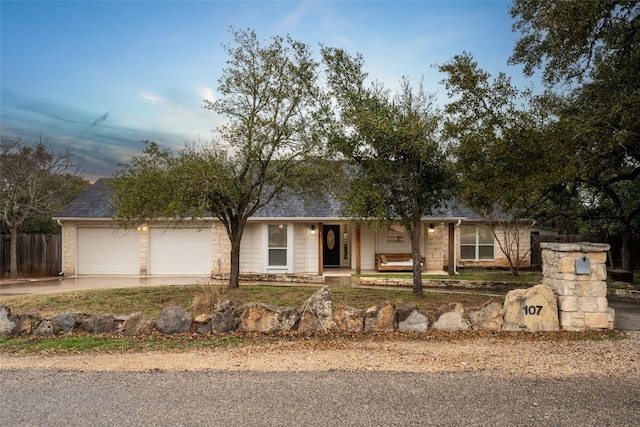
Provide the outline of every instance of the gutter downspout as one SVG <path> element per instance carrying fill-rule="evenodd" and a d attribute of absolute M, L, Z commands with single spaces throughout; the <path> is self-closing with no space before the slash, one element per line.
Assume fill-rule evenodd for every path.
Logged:
<path fill-rule="evenodd" d="M 454 243 L 454 255 L 453 259 L 454 273 L 455 275 L 459 274 L 457 270 L 457 265 L 456 260 L 457 258 L 455 254 L 455 241 Z M 458 228 L 461 224 L 461 220 L 459 219 L 454 227 L 454 230 Z M 455 238 L 455 234 L 454 232 L 454 236 Z"/>
<path fill-rule="evenodd" d="M 60 219 L 56 219 L 57 224 L 61 227 L 61 246 L 62 244 L 61 253 L 61 262 L 60 269 L 58 274 L 59 278 L 64 276 L 64 231 L 63 233 L 64 228 L 62 223 Z"/>

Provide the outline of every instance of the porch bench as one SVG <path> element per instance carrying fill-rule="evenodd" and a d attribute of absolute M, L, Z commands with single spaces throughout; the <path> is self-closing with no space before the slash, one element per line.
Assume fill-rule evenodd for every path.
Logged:
<path fill-rule="evenodd" d="M 386 271 L 411 271 L 413 268 L 412 253 L 377 253 L 375 256 L 375 260 L 376 270 L 381 272 Z M 421 260 L 421 265 L 424 265 L 424 259 Z"/>
<path fill-rule="evenodd" d="M 615 269 L 613 270 L 609 270 L 609 272 L 608 273 L 612 280 L 617 281 L 631 283 L 633 283 L 633 272 L 625 270 L 619 269 Z"/>

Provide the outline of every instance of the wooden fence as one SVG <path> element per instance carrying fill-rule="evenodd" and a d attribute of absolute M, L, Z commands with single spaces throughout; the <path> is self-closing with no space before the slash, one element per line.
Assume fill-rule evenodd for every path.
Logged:
<path fill-rule="evenodd" d="M 60 234 L 19 234 L 17 242 L 17 263 L 18 275 L 21 277 L 34 277 L 57 276 L 61 269 L 62 250 L 61 245 L 62 239 Z M 10 235 L 2 235 L 0 245 L 0 277 L 9 277 L 10 257 Z"/>

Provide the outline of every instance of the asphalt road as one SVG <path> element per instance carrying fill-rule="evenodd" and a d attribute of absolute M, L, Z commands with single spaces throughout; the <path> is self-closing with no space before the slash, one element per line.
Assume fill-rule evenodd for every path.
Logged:
<path fill-rule="evenodd" d="M 360 372 L 311 372 L 270 373 L 248 372 L 81 372 L 34 370 L 0 371 L 0 426 L 7 426 L 356 426 L 595 426 L 640 426 L 640 378 L 598 378 L 534 379 L 526 378 L 504 379 L 474 374 L 431 374 Z"/>

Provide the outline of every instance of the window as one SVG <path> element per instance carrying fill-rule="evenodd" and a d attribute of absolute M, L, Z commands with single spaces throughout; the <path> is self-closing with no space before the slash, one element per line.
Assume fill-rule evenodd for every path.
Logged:
<path fill-rule="evenodd" d="M 494 237 L 492 231 L 486 226 L 464 225 L 460 227 L 460 258 L 464 260 L 494 260 Z"/>
<path fill-rule="evenodd" d="M 406 231 L 405 226 L 397 224 L 393 224 L 388 226 L 387 231 L 387 244 L 405 244 L 405 237 Z"/>
<path fill-rule="evenodd" d="M 287 226 L 283 224 L 279 224 L 277 225 L 269 225 L 268 229 L 269 235 L 268 248 L 268 265 L 271 267 L 285 267 L 287 264 Z"/>

